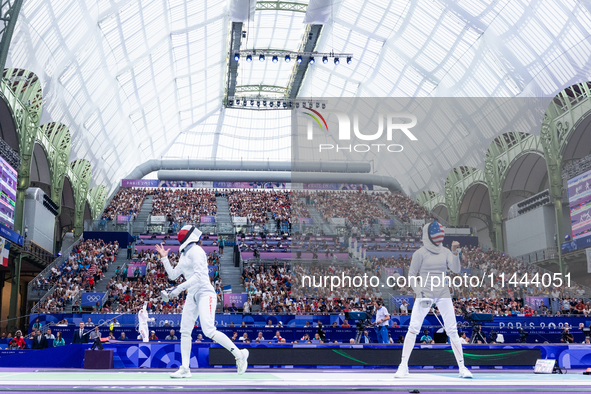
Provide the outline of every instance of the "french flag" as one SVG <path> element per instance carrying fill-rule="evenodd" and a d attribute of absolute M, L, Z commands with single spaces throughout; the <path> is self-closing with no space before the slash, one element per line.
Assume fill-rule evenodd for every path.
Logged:
<path fill-rule="evenodd" d="M 0 238 L 0 244 L 1 254 L 2 266 L 7 267 L 8 267 L 8 261 L 11 243 L 7 240 L 3 238 Z"/>

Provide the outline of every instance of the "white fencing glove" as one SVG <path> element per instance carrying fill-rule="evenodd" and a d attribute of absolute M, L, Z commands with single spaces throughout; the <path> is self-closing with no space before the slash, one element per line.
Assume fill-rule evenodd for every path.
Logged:
<path fill-rule="evenodd" d="M 161 297 L 164 302 L 169 302 L 170 299 L 175 298 L 179 295 L 180 291 L 178 291 L 178 287 L 175 287 L 170 289 L 164 290 L 161 291 Z"/>

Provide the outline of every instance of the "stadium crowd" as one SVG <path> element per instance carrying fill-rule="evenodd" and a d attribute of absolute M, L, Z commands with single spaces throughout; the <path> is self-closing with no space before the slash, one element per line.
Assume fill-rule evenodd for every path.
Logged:
<path fill-rule="evenodd" d="M 179 223 L 184 223 L 186 222 L 195 223 L 200 221 L 201 216 L 216 216 L 217 212 L 217 205 L 214 191 L 210 189 L 190 189 L 186 188 L 180 189 L 165 189 L 159 188 L 153 190 L 154 197 L 151 214 L 153 216 L 165 216 L 169 220 Z"/>
<path fill-rule="evenodd" d="M 65 305 L 72 304 L 79 294 L 92 291 L 95 287 L 97 281 L 101 280 L 104 274 L 115 260 L 119 250 L 118 242 L 106 243 L 102 240 L 82 240 L 73 248 L 69 256 L 61 265 L 53 267 L 46 277 L 41 276 L 36 279 L 33 285 L 33 289 L 48 289 L 58 286 L 42 303 L 38 305 L 37 310 L 42 313 L 50 313 L 63 312 Z"/>
<path fill-rule="evenodd" d="M 108 220 L 116 220 L 118 215 L 131 215 L 134 220 L 140 211 L 147 194 L 149 194 L 151 189 L 143 188 L 129 188 L 121 187 L 118 191 L 102 214 L 102 218 Z"/>

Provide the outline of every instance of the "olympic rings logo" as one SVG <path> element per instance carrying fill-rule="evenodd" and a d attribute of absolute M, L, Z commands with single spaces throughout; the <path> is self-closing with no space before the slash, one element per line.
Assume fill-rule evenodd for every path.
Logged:
<path fill-rule="evenodd" d="M 86 296 L 86 300 L 89 302 L 97 302 L 101 300 L 102 298 L 101 296 L 97 295 L 89 295 L 91 296 Z"/>

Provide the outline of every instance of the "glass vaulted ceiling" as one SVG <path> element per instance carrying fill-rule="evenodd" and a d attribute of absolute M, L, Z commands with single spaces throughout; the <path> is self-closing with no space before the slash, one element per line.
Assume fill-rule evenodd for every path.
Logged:
<path fill-rule="evenodd" d="M 6 67 L 28 68 L 41 78 L 44 95 L 42 123 L 57 121 L 66 124 L 72 132 L 71 160 L 85 157 L 93 164 L 93 184 L 114 184 L 144 160 L 161 157 L 183 157 L 244 159 L 267 158 L 289 160 L 289 112 L 222 109 L 229 27 L 228 0 L 26 0 L 22 6 Z M 590 3 L 571 0 L 342 0 L 333 2 L 332 20 L 324 27 L 316 50 L 354 53 L 353 65 L 314 64 L 304 79 L 300 96 L 360 97 L 411 96 L 551 96 L 572 83 L 591 79 Z M 254 20 L 245 25 L 247 39 L 242 41 L 242 48 L 297 49 L 304 29 L 303 13 L 283 11 L 256 11 Z M 253 61 L 239 66 L 237 85 L 287 86 L 291 64 Z"/>

